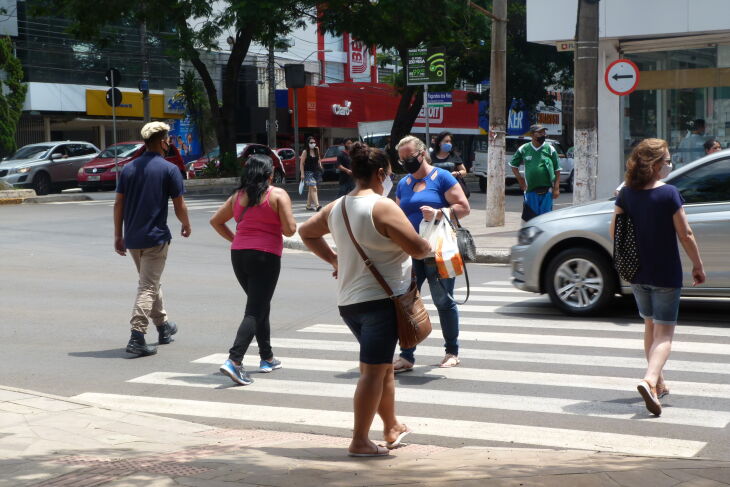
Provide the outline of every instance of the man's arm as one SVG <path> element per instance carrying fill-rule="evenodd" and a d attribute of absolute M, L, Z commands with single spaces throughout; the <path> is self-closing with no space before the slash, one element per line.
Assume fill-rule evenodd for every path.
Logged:
<path fill-rule="evenodd" d="M 561 168 L 559 162 L 559 157 L 556 149 L 551 146 L 552 151 L 551 154 L 551 159 L 553 164 L 553 168 L 555 177 L 553 184 L 553 199 L 557 199 L 560 194 L 560 178 Z"/>
<path fill-rule="evenodd" d="M 512 168 L 512 171 L 522 191 L 525 192 L 527 189 L 527 185 L 524 179 L 519 170 L 519 165 L 523 164 L 522 147 L 520 147 L 514 154 L 512 158 L 509 163 Z"/>
<path fill-rule="evenodd" d="M 126 256 L 126 249 L 123 237 L 123 222 L 124 200 L 124 193 L 116 193 L 116 196 L 113 209 L 114 225 L 114 244 L 115 250 L 119 255 Z"/>
<path fill-rule="evenodd" d="M 174 207 L 175 214 L 178 219 L 182 224 L 181 235 L 184 237 L 189 237 L 191 233 L 191 228 L 189 220 L 187 207 L 185 203 L 183 195 L 177 197 L 172 199 Z"/>

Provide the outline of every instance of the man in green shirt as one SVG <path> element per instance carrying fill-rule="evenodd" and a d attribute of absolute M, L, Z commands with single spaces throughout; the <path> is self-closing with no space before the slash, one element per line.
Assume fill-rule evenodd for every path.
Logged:
<path fill-rule="evenodd" d="M 519 147 L 510 161 L 510 165 L 524 195 L 523 219 L 526 221 L 535 216 L 552 211 L 552 201 L 560 196 L 560 173 L 559 156 L 555 148 L 549 143 L 545 143 L 546 137 L 546 128 L 538 124 L 531 126 L 532 141 Z M 525 176 L 520 175 L 519 166 L 525 164 Z"/>

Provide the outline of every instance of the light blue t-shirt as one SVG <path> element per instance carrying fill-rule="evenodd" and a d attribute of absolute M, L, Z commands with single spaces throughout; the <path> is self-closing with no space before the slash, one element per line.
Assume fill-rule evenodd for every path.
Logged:
<path fill-rule="evenodd" d="M 417 232 L 419 231 L 419 225 L 423 218 L 422 212 L 419 210 L 423 206 L 428 206 L 437 209 L 450 206 L 445 197 L 446 192 L 458 183 L 455 177 L 448 171 L 438 168 L 434 168 L 424 179 L 417 179 L 410 175 L 405 177 L 400 180 L 396 189 L 396 196 L 399 200 L 400 206 Z M 420 181 L 424 181 L 427 185 L 423 190 L 416 192 L 413 191 L 414 186 Z M 432 178 L 435 171 L 436 177 Z"/>

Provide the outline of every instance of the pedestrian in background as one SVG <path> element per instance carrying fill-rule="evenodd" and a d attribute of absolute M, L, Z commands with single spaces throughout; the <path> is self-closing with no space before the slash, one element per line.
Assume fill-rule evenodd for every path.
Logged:
<path fill-rule="evenodd" d="M 556 149 L 550 143 L 546 143 L 546 127 L 536 124 L 531 126 L 531 141 L 519 147 L 510 161 L 510 165 L 524 195 L 523 220 L 527 221 L 531 218 L 552 211 L 553 205 L 553 200 L 558 198 L 560 193 L 560 173 L 559 156 Z M 519 168 L 523 163 L 525 167 L 525 177 L 521 175 Z"/>
<path fill-rule="evenodd" d="M 350 168 L 351 164 L 351 158 L 349 153 L 353 143 L 351 139 L 345 139 L 344 144 L 344 149 L 337 157 L 337 168 L 339 172 L 339 185 L 338 198 L 347 194 L 355 188 L 355 184 L 352 176 L 352 172 Z"/>
<path fill-rule="evenodd" d="M 375 278 L 354 246 L 353 239 L 360 245 L 374 267 L 380 273 L 396 295 L 404 294 L 412 283 L 411 258 L 424 258 L 430 251 L 429 243 L 417 234 L 399 207 L 387 196 L 392 188 L 390 164 L 384 151 L 358 143 L 354 144 L 351 155 L 353 176 L 356 182 L 355 191 L 327 205 L 323 211 L 302 224 L 299 233 L 305 243 L 316 255 L 332 265 L 338 281 L 338 303 L 340 314 L 360 344 L 360 376 L 354 396 L 354 425 L 353 438 L 348 450 L 350 456 L 383 456 L 389 454 L 389 449 L 398 447 L 410 430 L 397 420 L 395 413 L 395 385 L 392 360 L 398 338 L 395 305 Z M 377 445 L 369 439 L 369 431 L 376 412 L 380 415 L 384 425 L 385 448 Z M 336 254 L 323 238 L 328 233 L 332 234 L 337 250 Z M 348 233 L 343 214 L 344 205 L 352 230 L 352 236 Z"/>
<path fill-rule="evenodd" d="M 708 155 L 722 150 L 722 146 L 720 142 L 713 138 L 711 138 L 704 142 L 703 147 L 706 155 Z"/>
<path fill-rule="evenodd" d="M 644 140 L 635 147 L 628 160 L 624 187 L 619 193 L 615 203 L 615 211 L 611 221 L 610 235 L 614 236 L 616 215 L 624 213 L 628 214 L 634 225 L 638 250 L 639 268 L 631 284 L 639 312 L 645 323 L 644 346 L 648 367 L 644 377 L 637 387 L 649 411 L 658 416 L 662 410 L 659 398 L 669 393 L 663 374 L 663 368 L 670 354 L 673 336 L 677 321 L 682 283 L 682 267 L 677 242 L 679 240 L 693 265 L 692 271 L 693 285 L 702 284 L 705 280 L 705 274 L 697 245 L 683 208 L 683 199 L 676 187 L 660 182 L 671 170 L 671 159 L 667 142 L 661 139 L 650 138 Z"/>
<path fill-rule="evenodd" d="M 459 219 L 469 215 L 470 206 L 461 186 L 449 171 L 434 167 L 430 164 L 431 158 L 423 142 L 418 137 L 406 136 L 396 146 L 400 162 L 409 174 L 398 182 L 396 194 L 396 201 L 417 233 L 422 220 L 441 219 L 442 214 L 439 210 L 443 208 L 455 212 Z M 439 367 L 453 367 L 459 365 L 460 361 L 458 357 L 459 313 L 457 305 L 453 297 L 455 278 L 439 279 L 437 268 L 432 258 L 428 261 L 414 256 L 413 263 L 419 290 L 427 279 L 431 295 L 439 315 L 442 332 L 445 342 L 445 355 Z M 415 363 L 415 348 L 401 349 L 399 357 L 394 360 L 394 371 L 398 373 L 412 370 Z"/>
<path fill-rule="evenodd" d="M 176 216 L 182 225 L 181 233 L 182 237 L 190 237 L 191 229 L 184 197 L 184 184 L 181 172 L 163 157 L 169 149 L 169 126 L 161 122 L 152 122 L 143 126 L 141 133 L 147 151 L 126 166 L 119 175 L 114 206 L 115 251 L 124 257 L 129 249 L 139 275 L 138 289 L 131 320 L 131 336 L 126 348 L 126 352 L 141 356 L 157 354 L 157 348 L 146 343 L 145 336 L 150 320 L 158 329 L 158 344 L 170 344 L 173 340 L 172 336 L 178 332 L 176 324 L 168 321 L 160 282 L 172 237 L 167 223 L 168 199 L 172 199 Z"/>
<path fill-rule="evenodd" d="M 449 171 L 454 177 L 462 177 L 466 176 L 467 172 L 462 160 L 455 152 L 453 144 L 453 135 L 447 131 L 443 131 L 436 136 L 435 141 L 434 150 L 431 155 L 431 165 Z"/>
<path fill-rule="evenodd" d="M 691 125 L 691 130 L 689 134 L 681 140 L 677 150 L 674 155 L 674 164 L 679 168 L 704 156 L 706 152 L 704 147 L 707 137 L 705 134 L 706 124 L 704 119 L 695 119 Z"/>
<path fill-rule="evenodd" d="M 323 167 L 321 163 L 320 152 L 318 147 L 314 138 L 310 136 L 307 140 L 307 146 L 300 156 L 300 172 L 303 176 L 304 184 L 307 188 L 307 196 L 306 211 L 319 211 L 321 208 L 318 197 L 318 185 L 322 180 Z"/>
<path fill-rule="evenodd" d="M 219 369 L 239 385 L 250 385 L 253 381 L 241 363 L 255 335 L 260 357 L 259 371 L 270 372 L 281 367 L 281 362 L 274 357 L 270 341 L 270 305 L 279 278 L 283 248 L 283 235 L 292 236 L 297 231 L 289 194 L 283 189 L 272 186 L 274 172 L 272 160 L 267 156 L 256 154 L 248 158 L 237 190 L 217 211 L 210 220 L 210 224 L 225 239 L 231 243 L 231 260 L 234 272 L 247 297 L 244 315 L 239 327 L 228 359 Z M 236 223 L 236 232 L 232 232 L 226 223 L 233 218 Z"/>

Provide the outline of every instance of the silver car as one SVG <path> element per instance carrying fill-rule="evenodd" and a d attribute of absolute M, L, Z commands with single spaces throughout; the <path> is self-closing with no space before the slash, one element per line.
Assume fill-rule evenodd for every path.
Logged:
<path fill-rule="evenodd" d="M 77 182 L 76 175 L 79 169 L 87 162 L 91 160 L 99 153 L 99 149 L 91 143 L 80 141 L 65 141 L 63 142 L 50 142 L 27 145 L 21 148 L 12 155 L 0 162 L 0 180 L 19 188 L 25 187 L 34 189 L 38 195 L 45 195 L 58 188 L 75 186 Z"/>
<path fill-rule="evenodd" d="M 523 224 L 518 234 L 518 244 L 511 248 L 512 283 L 519 289 L 537 293 L 547 293 L 555 306 L 570 315 L 584 315 L 595 314 L 610 303 L 616 294 L 631 294 L 630 285 L 618 277 L 612 262 L 613 243 L 609 236 L 609 225 L 614 209 L 613 199 L 562 209 L 541 215 Z M 691 263 L 681 250 L 684 278 L 683 296 L 718 297 L 730 297 L 730 149 L 707 156 L 670 173 L 664 181 L 677 187 L 685 201 L 685 211 L 698 243 L 707 275 L 706 283 L 692 288 Z"/>

